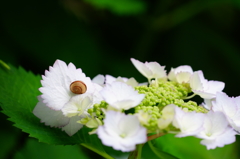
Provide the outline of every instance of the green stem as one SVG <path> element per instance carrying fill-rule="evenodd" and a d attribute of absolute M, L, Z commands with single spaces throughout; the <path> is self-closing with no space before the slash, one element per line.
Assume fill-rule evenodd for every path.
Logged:
<path fill-rule="evenodd" d="M 196 95 L 198 94 L 193 93 L 195 94 L 193 94 L 190 96 L 182 98 L 183 100 L 187 99 L 191 99 L 192 98 Z"/>
<path fill-rule="evenodd" d="M 0 65 L 7 70 L 10 70 L 10 68 L 4 61 L 0 60 Z"/>
<path fill-rule="evenodd" d="M 143 144 L 139 144 L 137 147 L 137 159 L 141 159 L 142 150 Z"/>
<path fill-rule="evenodd" d="M 142 149 L 142 148 L 144 144 L 141 144 L 137 145 L 137 146 L 136 150 L 131 152 L 128 158 L 129 159 L 141 159 Z"/>

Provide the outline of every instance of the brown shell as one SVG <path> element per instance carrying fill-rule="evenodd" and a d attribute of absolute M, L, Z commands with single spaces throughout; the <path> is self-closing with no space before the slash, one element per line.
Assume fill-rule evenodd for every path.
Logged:
<path fill-rule="evenodd" d="M 87 91 L 87 87 L 84 82 L 80 81 L 75 81 L 71 83 L 70 88 L 71 92 L 75 94 L 82 94 L 86 92 Z"/>

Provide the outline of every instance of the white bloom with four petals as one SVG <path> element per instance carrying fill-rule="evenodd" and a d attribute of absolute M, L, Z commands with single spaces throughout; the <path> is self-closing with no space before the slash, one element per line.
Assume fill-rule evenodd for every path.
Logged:
<path fill-rule="evenodd" d="M 167 75 L 165 70 L 165 66 L 161 66 L 159 63 L 155 62 L 147 62 L 143 63 L 133 58 L 131 58 L 131 60 L 133 64 L 140 73 L 148 79 L 149 82 L 153 77 L 155 80 L 162 79 L 166 79 Z"/>
<path fill-rule="evenodd" d="M 223 82 L 217 81 L 209 81 L 204 78 L 202 71 L 197 71 L 193 73 L 190 79 L 190 87 L 191 87 L 193 92 L 198 95 L 205 99 L 211 99 L 216 97 L 216 93 L 219 92 L 221 92 L 224 88 L 225 84 Z"/>
<path fill-rule="evenodd" d="M 42 94 L 41 97 L 46 105 L 52 109 L 57 110 L 61 110 L 66 103 L 74 96 L 78 95 L 79 94 L 75 94 L 70 91 L 70 86 L 72 82 L 77 81 L 82 81 L 87 86 L 87 90 L 86 93 L 91 93 L 95 92 L 96 89 L 91 81 L 91 79 L 84 74 L 80 68 L 76 69 L 76 67 L 71 63 L 68 65 L 64 62 L 60 60 L 56 60 L 56 61 L 53 66 L 49 68 L 49 71 L 45 71 L 45 75 L 42 76 L 43 80 L 41 80 L 42 85 L 43 86 L 39 89 Z"/>
<path fill-rule="evenodd" d="M 224 113 L 226 115 L 227 119 L 232 127 L 239 132 L 240 132 L 240 96 L 233 98 L 235 97 L 230 97 L 226 95 L 226 94 L 222 92 L 218 92 L 216 96 L 216 100 L 212 102 L 212 110 L 216 112 L 216 111 L 220 111 Z"/>
<path fill-rule="evenodd" d="M 33 111 L 33 113 L 43 122 L 47 125 L 55 127 L 59 127 L 66 132 L 70 136 L 77 132 L 83 125 L 76 122 L 76 121 L 81 119 L 86 112 L 88 108 L 90 108 L 93 104 L 98 103 L 103 99 L 99 93 L 99 91 L 103 88 L 98 85 L 93 83 L 92 83 L 91 79 L 84 74 L 81 69 L 77 69 L 71 62 L 68 66 L 65 62 L 57 59 L 53 66 L 49 68 L 49 71 L 45 71 L 45 76 L 42 76 L 43 80 L 41 82 L 43 86 L 39 89 L 43 94 L 39 97 L 39 101 Z M 71 92 L 70 87 L 71 83 L 75 81 L 81 81 L 87 86 L 87 91 L 83 94 L 75 94 Z"/>
<path fill-rule="evenodd" d="M 136 91 L 130 86 L 124 83 L 120 82 L 114 82 L 110 84 L 107 84 L 100 92 L 100 93 L 105 101 L 112 107 L 118 110 L 127 110 L 136 106 L 141 103 L 145 96 L 145 94 L 140 94 Z"/>
<path fill-rule="evenodd" d="M 169 74 L 168 75 L 169 80 L 174 81 L 180 83 L 189 83 L 191 75 L 193 74 L 193 71 L 191 67 L 187 65 L 182 65 L 184 66 L 180 66 L 176 68 L 172 68 Z"/>
<path fill-rule="evenodd" d="M 196 134 L 202 130 L 203 128 L 203 124 L 204 116 L 206 116 L 202 113 L 198 113 L 194 111 L 190 112 L 186 112 L 180 108 L 176 106 L 175 109 L 175 115 L 173 121 L 173 126 L 180 129 L 180 132 L 175 136 L 177 137 L 181 137 L 192 136 Z"/>
<path fill-rule="evenodd" d="M 223 147 L 224 145 L 233 143 L 235 140 L 235 138 L 236 132 L 230 127 L 228 122 L 225 116 L 222 112 L 217 112 L 209 111 L 205 116 L 204 123 L 203 125 L 204 129 L 196 135 L 199 138 L 203 139 L 200 143 L 208 147 L 206 148 L 209 149 L 214 149 L 217 147 Z"/>
<path fill-rule="evenodd" d="M 134 79 L 136 78 L 130 77 L 132 78 L 120 77 L 120 76 L 116 78 L 110 75 L 108 75 L 104 76 L 100 74 L 96 76 L 92 79 L 92 82 L 96 83 L 103 87 L 106 85 L 104 84 L 111 84 L 111 83 L 116 81 L 125 83 L 133 87 L 135 87 L 139 85 L 147 85 L 147 83 L 140 83 L 140 84 Z"/>
<path fill-rule="evenodd" d="M 113 111 L 106 111 L 106 116 L 104 120 L 104 125 L 98 127 L 97 132 L 98 137 L 99 137 L 104 145 L 110 146 L 114 148 L 116 150 L 120 150 L 124 152 L 127 152 L 132 151 L 136 149 L 136 145 L 139 144 L 145 143 L 147 140 L 147 132 L 146 128 L 142 127 L 137 117 L 138 116 L 130 115 L 126 115 L 122 113 Z"/>

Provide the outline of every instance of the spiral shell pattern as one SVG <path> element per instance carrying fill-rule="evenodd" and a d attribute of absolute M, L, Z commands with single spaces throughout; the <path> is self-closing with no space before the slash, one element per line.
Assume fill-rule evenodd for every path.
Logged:
<path fill-rule="evenodd" d="M 75 81 L 70 84 L 70 89 L 72 93 L 77 94 L 82 94 L 86 92 L 87 91 L 87 87 L 84 82 L 80 81 Z"/>

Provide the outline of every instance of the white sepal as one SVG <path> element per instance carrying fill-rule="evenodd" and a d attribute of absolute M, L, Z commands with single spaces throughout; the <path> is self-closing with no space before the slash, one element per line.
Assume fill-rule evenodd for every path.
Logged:
<path fill-rule="evenodd" d="M 216 100 L 212 102 L 213 106 L 212 108 L 214 112 L 219 111 L 220 111 L 224 113 L 226 115 L 227 119 L 232 127 L 239 132 L 240 132 L 240 96 L 236 97 L 230 97 L 226 94 L 222 92 L 218 92 L 216 96 Z"/>
<path fill-rule="evenodd" d="M 204 124 L 203 125 L 204 129 L 195 136 L 204 140 L 201 141 L 201 144 L 205 145 L 207 148 L 208 149 L 214 149 L 217 147 L 222 147 L 225 145 L 233 143 L 235 141 L 235 137 L 236 133 L 229 125 L 228 121 L 226 119 L 225 115 L 221 112 L 217 112 L 209 111 L 206 115 L 204 120 Z"/>
<path fill-rule="evenodd" d="M 82 120 L 80 119 L 83 117 L 79 116 L 73 116 L 75 117 L 71 117 L 69 122 L 66 126 L 62 127 L 62 130 L 66 132 L 69 136 L 72 136 L 73 135 L 83 127 L 84 126 L 76 121 Z"/>
<path fill-rule="evenodd" d="M 72 82 L 77 81 L 82 81 L 87 86 L 87 90 L 86 93 L 93 93 L 95 89 L 93 84 L 91 81 L 91 79 L 84 74 L 81 69 L 76 69 L 76 67 L 71 63 L 68 65 L 64 62 L 60 60 L 56 60 L 56 61 L 53 66 L 49 68 L 49 71 L 45 71 L 45 76 L 42 76 L 43 80 L 41 80 L 42 86 L 39 90 L 43 93 L 42 94 L 41 96 L 43 100 L 43 104 L 44 103 L 50 108 L 56 110 L 61 110 L 65 104 L 69 101 L 71 97 L 78 95 L 73 93 L 70 90 L 70 86 Z"/>
<path fill-rule="evenodd" d="M 42 99 L 39 95 L 38 99 L 39 101 L 35 107 L 33 111 L 33 114 L 38 117 L 41 121 L 42 122 L 52 127 L 62 127 L 68 124 L 69 122 L 69 118 L 63 115 L 63 114 L 61 110 L 56 111 L 56 110 L 51 109 L 48 107 L 42 102 Z"/>
<path fill-rule="evenodd" d="M 106 113 L 106 117 L 104 120 L 104 125 L 98 127 L 97 132 L 97 134 L 100 139 L 104 145 L 113 147 L 116 150 L 120 150 L 124 152 L 127 152 L 132 151 L 136 149 L 136 145 L 139 144 L 145 143 L 147 140 L 147 132 L 146 128 L 142 127 L 137 117 L 133 115 L 126 115 L 122 113 L 113 111 L 109 111 L 107 112 Z"/>
<path fill-rule="evenodd" d="M 100 92 L 100 93 L 105 101 L 111 106 L 119 110 L 127 110 L 136 106 L 141 103 L 145 96 L 144 94 L 140 94 L 136 91 L 130 86 L 124 83 L 120 82 L 113 82 L 113 83 L 106 85 Z"/>
<path fill-rule="evenodd" d="M 216 97 L 216 93 L 219 92 L 220 92 L 224 89 L 225 83 L 218 81 L 209 81 L 204 78 L 202 71 L 197 71 L 193 73 L 190 79 L 190 86 L 193 92 L 198 95 L 205 99 L 211 99 Z"/>
<path fill-rule="evenodd" d="M 203 129 L 203 122 L 205 114 L 199 113 L 194 112 L 196 111 L 190 112 L 186 112 L 181 109 L 182 108 L 176 107 L 175 108 L 175 116 L 173 120 L 173 126 L 180 129 L 180 132 L 175 136 L 178 137 L 193 136 L 195 135 Z"/>
<path fill-rule="evenodd" d="M 150 81 L 153 78 L 158 80 L 159 79 L 166 79 L 167 75 L 166 76 L 165 66 L 161 66 L 159 63 L 155 62 L 147 62 L 143 63 L 133 58 L 131 58 L 131 60 L 133 64 L 140 73 L 144 76 Z"/>
<path fill-rule="evenodd" d="M 169 74 L 168 75 L 169 80 L 174 81 L 180 83 L 189 83 L 191 75 L 193 74 L 193 71 L 191 67 L 187 65 L 183 65 L 173 69 L 173 67 L 171 70 Z"/>

